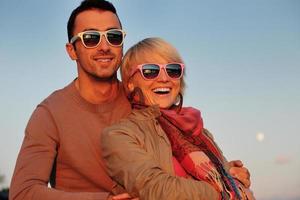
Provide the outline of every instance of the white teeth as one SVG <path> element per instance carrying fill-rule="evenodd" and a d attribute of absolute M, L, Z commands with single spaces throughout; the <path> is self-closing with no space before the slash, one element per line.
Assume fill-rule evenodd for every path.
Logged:
<path fill-rule="evenodd" d="M 98 62 L 110 62 L 112 60 L 110 59 L 97 59 Z"/>
<path fill-rule="evenodd" d="M 155 92 L 169 92 L 170 90 L 170 88 L 156 88 L 152 91 Z"/>

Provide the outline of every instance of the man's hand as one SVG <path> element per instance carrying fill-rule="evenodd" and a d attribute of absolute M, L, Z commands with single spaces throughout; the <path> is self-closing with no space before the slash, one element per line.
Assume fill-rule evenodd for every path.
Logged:
<path fill-rule="evenodd" d="M 108 200 L 139 200 L 139 198 L 133 198 L 127 193 L 121 193 L 123 194 L 113 195 L 115 196 L 110 195 L 108 198 Z"/>
<path fill-rule="evenodd" d="M 245 193 L 248 199 L 249 200 L 255 200 L 255 198 L 253 192 L 249 189 L 245 189 Z"/>
<path fill-rule="evenodd" d="M 239 180 L 245 187 L 245 188 L 249 188 L 251 184 L 250 178 L 250 174 L 248 169 L 244 167 L 242 161 L 238 160 L 234 160 L 229 162 L 229 171 L 230 175 Z"/>

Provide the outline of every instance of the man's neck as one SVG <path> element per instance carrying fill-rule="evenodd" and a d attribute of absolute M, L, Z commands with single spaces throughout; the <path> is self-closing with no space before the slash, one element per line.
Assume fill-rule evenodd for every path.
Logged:
<path fill-rule="evenodd" d="M 83 78 L 78 77 L 75 81 L 75 85 L 81 96 L 87 101 L 93 104 L 98 104 L 102 103 L 107 102 L 114 99 L 118 94 L 119 90 L 119 82 L 116 77 L 114 77 L 110 79 L 105 80 L 101 80 L 93 78 L 89 79 Z"/>

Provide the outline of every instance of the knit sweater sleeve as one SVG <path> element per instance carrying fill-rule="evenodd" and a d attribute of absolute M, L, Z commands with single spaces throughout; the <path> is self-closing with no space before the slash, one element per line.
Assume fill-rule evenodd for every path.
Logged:
<path fill-rule="evenodd" d="M 208 183 L 191 179 L 188 179 L 172 175 L 163 170 L 160 165 L 153 156 L 152 152 L 147 152 L 143 147 L 141 140 L 143 140 L 135 134 L 141 130 L 135 129 L 127 129 L 122 124 L 116 128 L 111 128 L 105 129 L 102 135 L 102 144 L 103 156 L 106 161 L 108 172 L 114 180 L 123 185 L 132 197 L 138 197 L 141 199 L 153 200 L 160 199 L 185 200 L 196 199 L 200 200 L 211 199 L 211 200 L 219 198 L 219 194 Z"/>
<path fill-rule="evenodd" d="M 105 192 L 101 193 L 79 192 L 67 192 L 48 187 L 49 182 L 54 161 L 57 154 L 57 149 L 59 145 L 59 138 L 55 121 L 46 107 L 40 105 L 33 113 L 27 125 L 21 149 L 18 156 L 15 169 L 11 183 L 9 195 L 9 200 L 68 200 L 101 200 L 107 199 L 109 193 Z"/>

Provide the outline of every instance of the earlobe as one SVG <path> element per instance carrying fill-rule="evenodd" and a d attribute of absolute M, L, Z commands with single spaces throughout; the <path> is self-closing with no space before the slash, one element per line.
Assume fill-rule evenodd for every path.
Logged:
<path fill-rule="evenodd" d="M 133 92 L 135 87 L 134 88 L 134 84 L 130 81 L 129 82 L 127 85 L 129 92 Z"/>
<path fill-rule="evenodd" d="M 73 45 L 74 44 L 68 43 L 66 45 L 66 50 L 69 56 L 72 60 L 77 60 L 77 55 Z"/>

